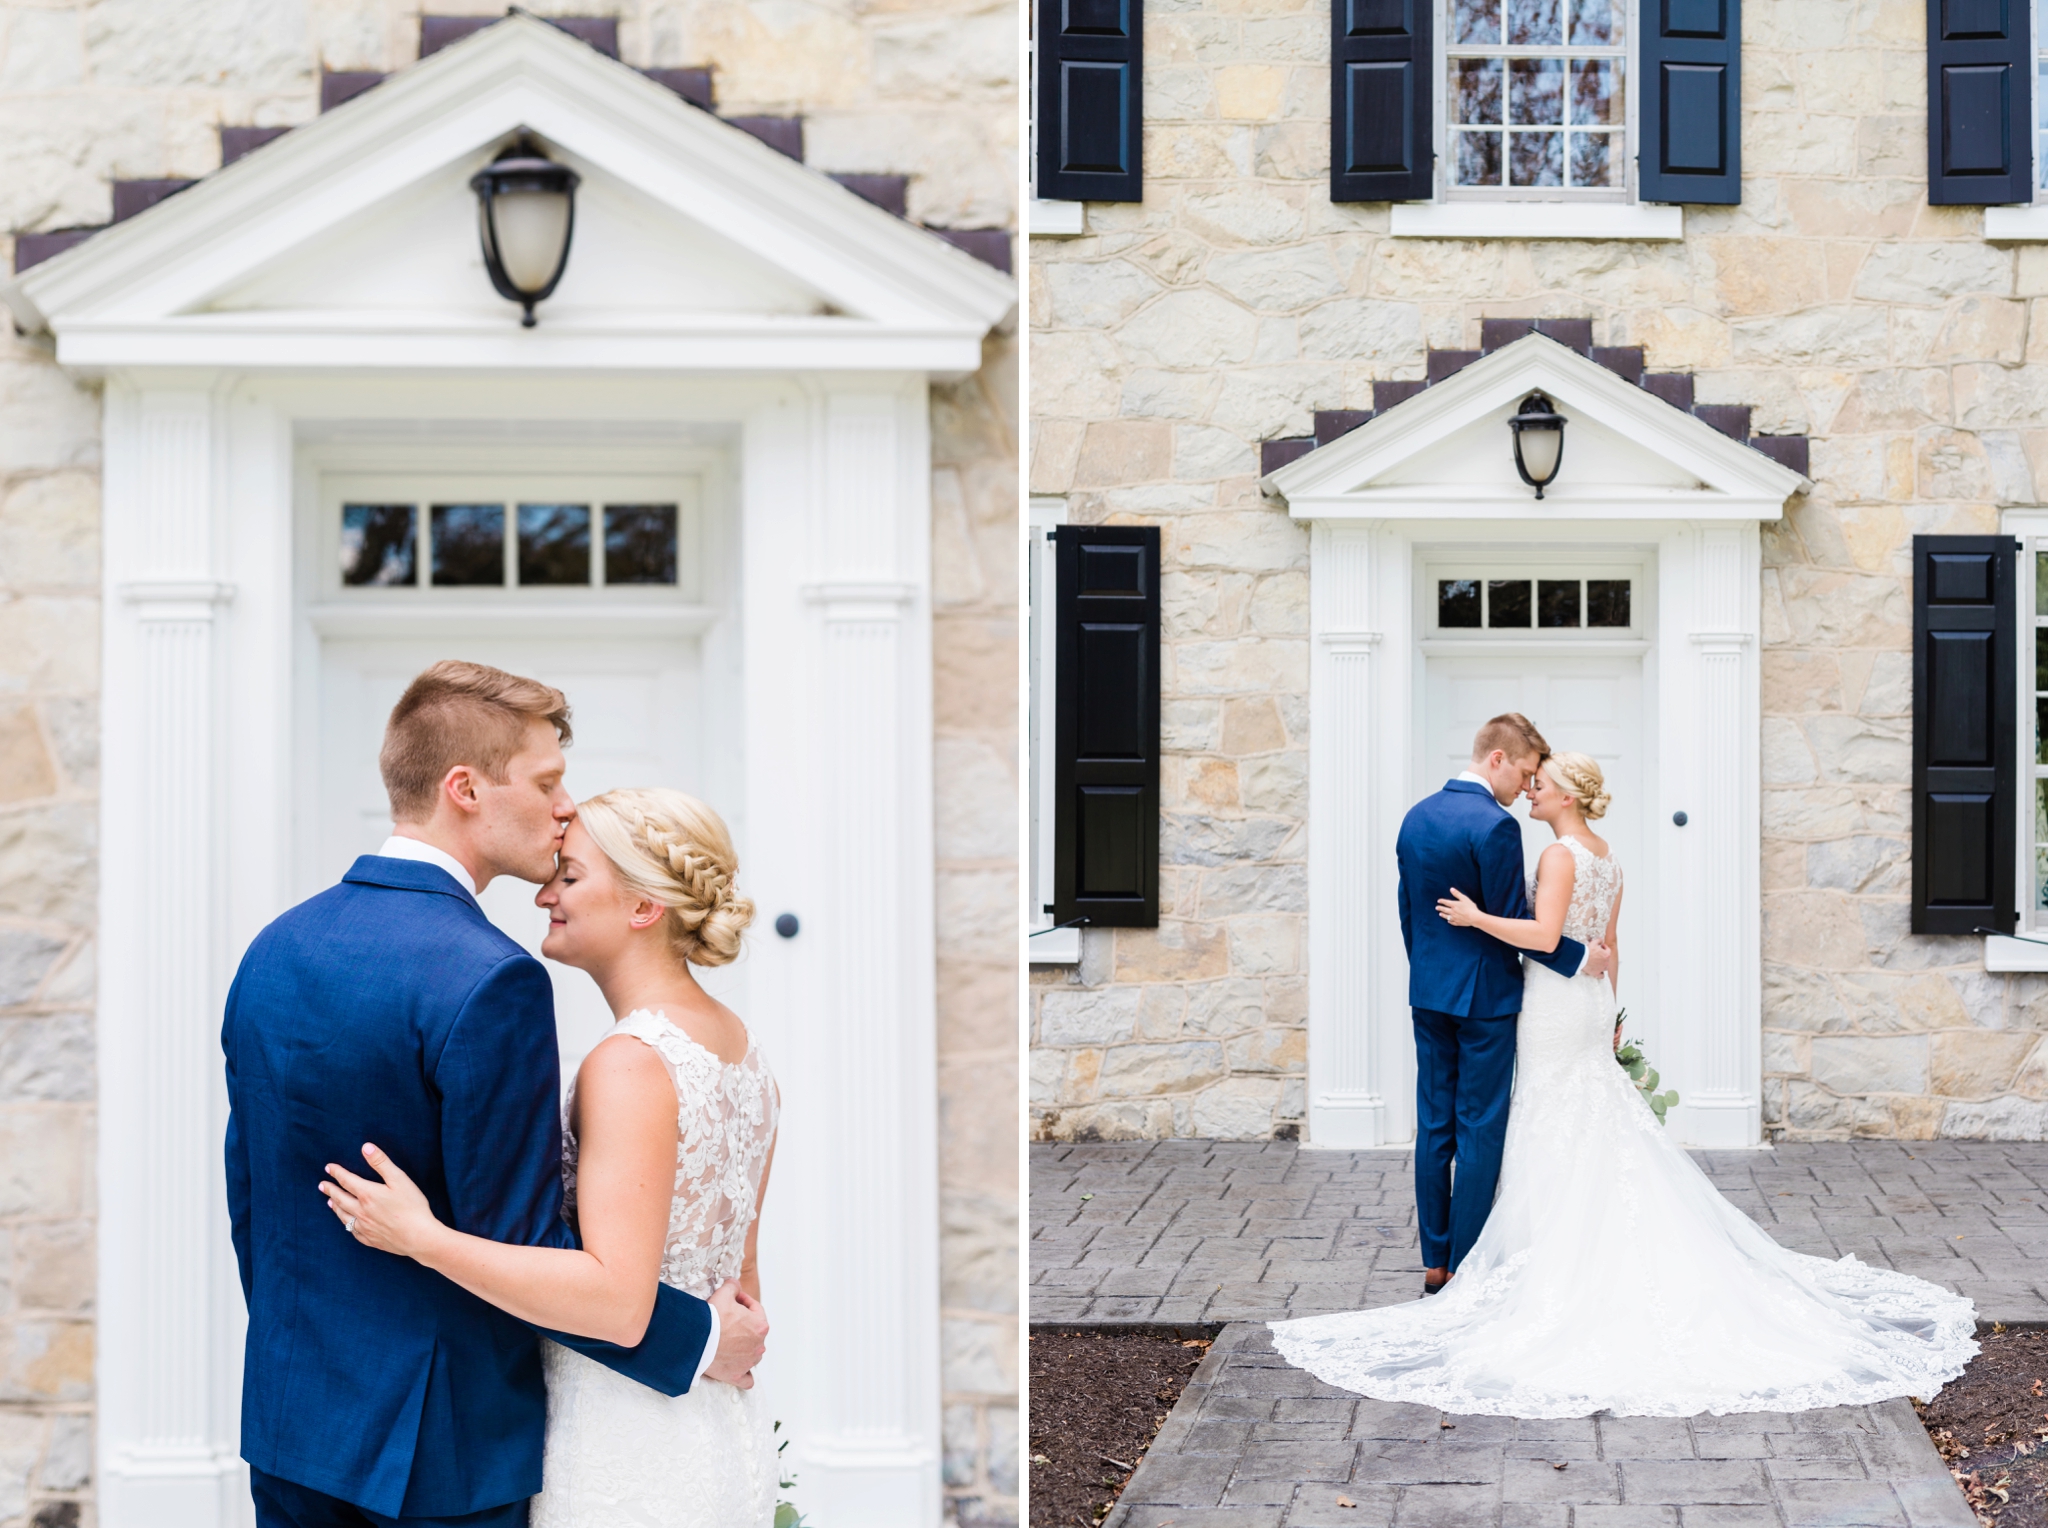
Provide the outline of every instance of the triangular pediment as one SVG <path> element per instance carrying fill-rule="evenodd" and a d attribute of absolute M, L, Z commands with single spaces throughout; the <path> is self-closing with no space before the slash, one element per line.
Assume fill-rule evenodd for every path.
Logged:
<path fill-rule="evenodd" d="M 1272 473 L 1264 481 L 1299 519 L 1427 518 L 1552 520 L 1566 518 L 1777 519 L 1790 495 L 1810 485 L 1800 475 L 1545 335 L 1527 334 Z M 1515 469 L 1508 419 L 1532 390 L 1545 393 L 1566 422 L 1560 471 L 1539 502 Z"/>
<path fill-rule="evenodd" d="M 1015 304 L 1014 282 L 929 233 L 895 217 L 545 23 L 517 14 L 454 45 L 144 212 L 25 272 L 1 292 L 24 325 L 56 335 L 60 361 L 86 365 L 365 365 L 380 340 L 411 365 L 657 366 L 684 369 L 823 367 L 955 371 L 976 367 L 982 338 Z M 536 330 L 520 331 L 517 308 L 495 295 L 483 270 L 470 176 L 521 131 L 582 176 L 570 263 Z"/>

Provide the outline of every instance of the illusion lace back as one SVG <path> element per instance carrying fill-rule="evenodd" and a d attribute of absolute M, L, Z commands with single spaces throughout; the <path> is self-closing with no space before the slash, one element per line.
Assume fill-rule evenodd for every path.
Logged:
<path fill-rule="evenodd" d="M 623 1377 L 574 1351 L 550 1342 L 544 1345 L 549 1403 L 542 1493 L 532 1500 L 531 1528 L 765 1528 L 772 1523 L 778 1478 L 771 1422 L 755 1391 L 700 1378 L 687 1394 L 671 1398 Z M 723 1281 L 739 1276 L 777 1127 L 779 1107 L 774 1081 L 757 1046 L 736 1063 L 725 1063 L 659 1014 L 638 1009 L 617 1022 L 611 1035 L 631 1035 L 659 1054 L 677 1090 L 679 1135 L 676 1171 L 661 1281 L 707 1299 Z M 575 1223 L 577 1144 L 573 1131 L 564 1129 L 565 1216 Z"/>
<path fill-rule="evenodd" d="M 1380 1399 L 1425 1404 L 1447 1411 L 1532 1418 L 1791 1411 L 1934 1394 L 1976 1353 L 1973 1304 L 1923 1280 L 1846 1257 L 1833 1262 L 1784 1250 L 1722 1195 L 1670 1137 L 1612 1055 L 1613 997 L 1605 979 L 1568 978 L 1526 961 L 1515 1076 L 1497 1199 L 1479 1239 L 1441 1295 L 1394 1306 L 1272 1323 L 1277 1350 L 1324 1382 Z M 1565 932 L 1582 942 L 1602 937 L 1621 885 L 1620 865 L 1569 839 L 1577 875 Z"/>

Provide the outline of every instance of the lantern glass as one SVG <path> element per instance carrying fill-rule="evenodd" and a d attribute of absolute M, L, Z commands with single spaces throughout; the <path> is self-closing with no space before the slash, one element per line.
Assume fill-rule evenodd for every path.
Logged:
<path fill-rule="evenodd" d="M 1518 442 L 1523 464 L 1528 476 L 1540 485 L 1547 485 L 1556 475 L 1561 454 L 1562 432 L 1561 422 L 1526 425 L 1518 433 Z"/>
<path fill-rule="evenodd" d="M 486 238 L 491 235 L 507 279 L 522 295 L 542 293 L 550 284 L 562 262 L 569 231 L 570 197 L 565 191 L 520 188 L 501 192 L 484 203 L 483 214 L 495 227 L 486 230 Z"/>

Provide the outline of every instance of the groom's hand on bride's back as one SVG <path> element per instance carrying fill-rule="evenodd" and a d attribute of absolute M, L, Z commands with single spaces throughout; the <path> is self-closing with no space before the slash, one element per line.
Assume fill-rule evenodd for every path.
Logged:
<path fill-rule="evenodd" d="M 733 1279 L 720 1286 L 710 1300 L 719 1318 L 719 1345 L 713 1362 L 704 1370 L 705 1377 L 722 1381 L 742 1389 L 751 1388 L 754 1382 L 751 1371 L 764 1354 L 769 1324 L 762 1306 Z"/>
<path fill-rule="evenodd" d="M 1598 978 L 1607 975 L 1613 964 L 1613 951 L 1601 941 L 1593 941 L 1587 945 L 1585 958 L 1579 974 Z"/>

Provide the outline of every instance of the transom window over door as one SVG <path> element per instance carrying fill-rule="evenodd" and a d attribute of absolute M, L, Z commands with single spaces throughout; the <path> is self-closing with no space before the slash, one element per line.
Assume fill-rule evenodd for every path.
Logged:
<path fill-rule="evenodd" d="M 1613 200 L 1626 198 L 1629 184 L 1625 80 L 1627 49 L 1625 0 L 1450 0 L 1446 48 L 1450 191 L 1512 198 Z"/>
<path fill-rule="evenodd" d="M 1548 637 L 1584 636 L 1592 639 L 1634 636 L 1642 620 L 1634 596 L 1639 569 L 1562 566 L 1549 567 L 1491 568 L 1431 567 L 1426 586 L 1425 630 L 1429 636 L 1511 636 L 1523 633 Z"/>

